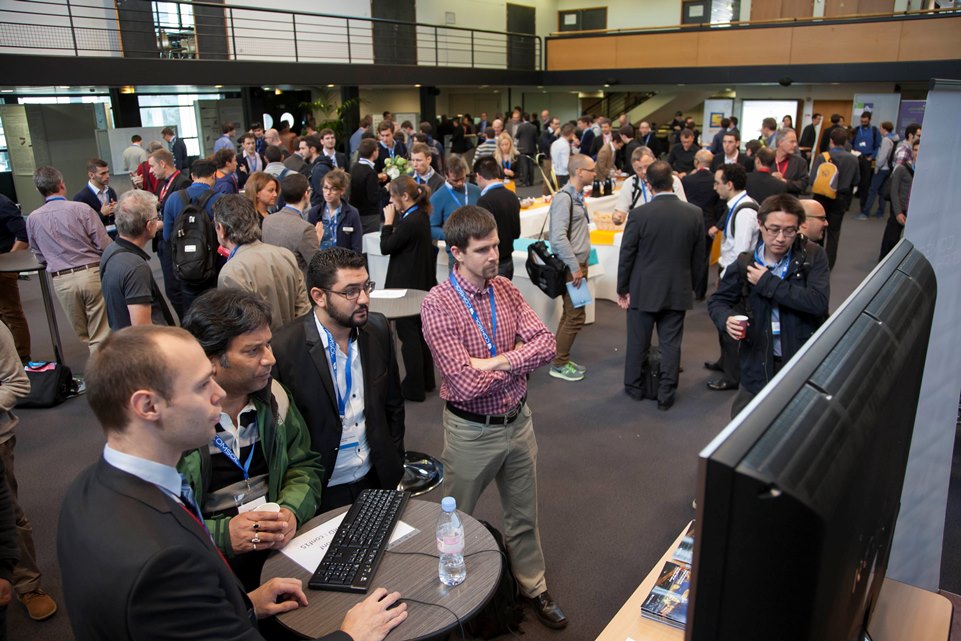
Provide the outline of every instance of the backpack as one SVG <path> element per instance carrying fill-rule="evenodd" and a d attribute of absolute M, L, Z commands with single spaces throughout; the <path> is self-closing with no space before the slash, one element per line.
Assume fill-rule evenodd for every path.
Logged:
<path fill-rule="evenodd" d="M 658 399 L 659 381 L 661 375 L 660 364 L 660 347 L 656 345 L 651 345 L 647 354 L 642 364 L 641 373 L 641 394 L 642 398 L 656 400 Z"/>
<path fill-rule="evenodd" d="M 78 385 L 72 375 L 72 371 L 68 366 L 55 362 L 32 362 L 25 368 L 30 384 L 30 391 L 28 395 L 18 400 L 16 408 L 50 408 L 61 404 L 68 398 L 75 396 L 79 393 Z"/>
<path fill-rule="evenodd" d="M 496 528 L 484 521 L 479 522 L 490 531 L 502 555 L 502 567 L 499 581 L 492 596 L 485 606 L 465 625 L 472 636 L 490 639 L 515 631 L 520 631 L 519 627 L 524 617 L 524 610 L 520 601 L 520 591 L 513 573 L 503 536 Z"/>
<path fill-rule="evenodd" d="M 206 210 L 207 204 L 216 193 L 211 189 L 194 202 L 185 189 L 177 193 L 184 207 L 175 219 L 173 233 L 174 254 L 173 258 L 175 274 L 182 281 L 190 283 L 203 283 L 211 279 L 216 274 L 215 259 L 218 242 L 214 225 Z"/>
<path fill-rule="evenodd" d="M 824 161 L 818 167 L 812 187 L 812 193 L 834 200 L 837 196 L 838 174 L 839 174 L 837 165 L 833 161 L 828 151 L 822 154 Z"/>
<path fill-rule="evenodd" d="M 737 214 L 743 209 L 751 209 L 757 213 L 759 210 L 759 206 L 755 201 L 751 200 L 739 204 L 735 210 L 731 212 L 731 217 L 730 226 L 731 230 L 730 237 L 736 237 L 736 228 Z M 726 229 L 727 221 L 725 221 L 725 226 L 721 230 Z"/>

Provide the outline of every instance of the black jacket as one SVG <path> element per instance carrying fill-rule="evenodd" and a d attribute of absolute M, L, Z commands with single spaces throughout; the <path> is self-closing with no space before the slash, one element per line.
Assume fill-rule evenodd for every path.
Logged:
<path fill-rule="evenodd" d="M 492 189 L 478 199 L 477 206 L 484 208 L 494 216 L 497 226 L 499 241 L 499 261 L 504 262 L 512 259 L 513 247 L 513 241 L 520 237 L 521 228 L 520 219 L 520 203 L 515 193 L 505 188 L 501 187 Z"/>
<path fill-rule="evenodd" d="M 321 153 L 313 163 L 309 167 L 309 182 L 312 189 L 311 200 L 311 206 L 316 206 L 323 202 L 323 193 L 322 189 L 324 176 L 335 168 L 334 161 L 329 157 Z M 336 163 L 336 167 L 348 172 L 349 168 L 347 158 L 342 152 L 335 152 Z"/>
<path fill-rule="evenodd" d="M 769 196 L 785 193 L 788 187 L 787 183 L 776 178 L 766 171 L 756 171 L 747 175 L 746 188 L 748 195 L 760 204 Z"/>
<path fill-rule="evenodd" d="M 714 172 L 708 170 L 691 172 L 682 178 L 681 182 L 688 202 L 701 208 L 705 230 L 711 227 L 716 222 L 719 208 L 718 204 L 719 198 L 714 188 Z"/>
<path fill-rule="evenodd" d="M 74 201 L 88 204 L 98 215 L 104 226 L 114 224 L 114 216 L 105 216 L 101 214 L 101 204 L 96 194 L 90 189 L 89 185 L 85 185 L 73 198 Z M 118 197 L 117 193 L 113 188 L 108 186 L 107 191 L 108 202 L 116 202 Z"/>
<path fill-rule="evenodd" d="M 429 214 L 422 209 L 411 212 L 405 219 L 399 211 L 393 224 L 382 226 L 380 244 L 382 254 L 390 256 L 385 282 L 385 288 L 410 288 L 428 291 L 436 284 L 436 266 L 430 226 Z"/>
<path fill-rule="evenodd" d="M 792 257 L 787 276 L 783 280 L 769 273 L 763 274 L 756 285 L 751 286 L 746 279 L 746 267 L 754 262 L 753 251 L 740 254 L 735 268 L 728 269 L 717 290 L 708 301 L 708 311 L 719 331 L 726 333 L 726 321 L 730 315 L 745 314 L 750 318 L 747 335 L 740 343 L 739 353 L 742 385 L 746 391 L 756 394 L 774 377 L 773 335 L 770 319 L 773 304 L 777 304 L 780 311 L 781 347 L 783 361 L 789 360 L 813 334 L 829 315 L 830 273 L 826 254 L 821 247 L 799 235 L 792 249 Z"/>
<path fill-rule="evenodd" d="M 342 430 L 327 352 L 318 332 L 313 311 L 290 322 L 275 333 L 271 342 L 277 360 L 272 375 L 289 390 L 309 429 L 312 448 L 320 454 L 324 470 L 324 488 L 328 483 L 333 473 L 341 440 Z M 370 461 L 381 488 L 395 488 L 403 475 L 405 419 L 404 399 L 401 394 L 394 339 L 386 318 L 381 314 L 369 313 L 367 324 L 357 329 L 357 342 L 364 375 L 363 385 L 367 442 L 370 449 Z"/>
<path fill-rule="evenodd" d="M 378 143 L 378 156 L 375 162 L 375 168 L 378 174 L 384 172 L 386 160 L 391 157 L 388 149 L 382 143 Z M 408 150 L 404 143 L 395 139 L 393 149 L 395 158 L 408 158 Z"/>
<path fill-rule="evenodd" d="M 377 171 L 366 164 L 358 162 L 353 167 L 350 174 L 350 204 L 357 209 L 361 217 L 381 216 L 382 211 L 382 202 L 387 199 L 386 189 L 380 185 L 377 176 Z"/>

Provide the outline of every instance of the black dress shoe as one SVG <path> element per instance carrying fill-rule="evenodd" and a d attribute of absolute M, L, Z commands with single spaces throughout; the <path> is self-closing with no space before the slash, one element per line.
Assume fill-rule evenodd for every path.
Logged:
<path fill-rule="evenodd" d="M 707 382 L 707 387 L 712 390 L 717 391 L 735 390 L 740 386 L 736 383 L 720 379 Z"/>
<path fill-rule="evenodd" d="M 625 393 L 632 399 L 636 401 L 640 401 L 644 400 L 642 393 L 638 390 L 626 387 L 625 388 Z"/>
<path fill-rule="evenodd" d="M 714 371 L 723 371 L 723 368 L 719 362 L 713 362 L 709 361 L 704 363 L 704 367 L 709 370 Z"/>
<path fill-rule="evenodd" d="M 535 597 L 527 599 L 541 623 L 550 628 L 555 629 L 562 629 L 567 626 L 568 620 L 566 616 L 547 591 L 546 591 Z"/>
<path fill-rule="evenodd" d="M 674 405 L 674 399 L 664 402 L 658 401 L 657 408 L 660 411 L 667 411 Z"/>

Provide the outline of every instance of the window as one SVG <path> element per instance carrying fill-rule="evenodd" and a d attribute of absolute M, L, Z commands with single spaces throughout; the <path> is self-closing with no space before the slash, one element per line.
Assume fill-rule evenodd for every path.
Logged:
<path fill-rule="evenodd" d="M 0 120 L 0 172 L 9 172 L 13 170 L 9 159 L 9 154 L 6 141 L 2 120 Z"/>
<path fill-rule="evenodd" d="M 185 143 L 189 156 L 200 156 L 200 149 L 195 104 L 197 100 L 222 99 L 223 94 L 177 94 L 173 95 L 140 95 L 139 100 L 142 125 L 146 127 L 151 126 L 163 127 L 168 126 L 175 127 L 178 135 Z"/>
<path fill-rule="evenodd" d="M 575 9 L 558 11 L 558 31 L 563 32 L 583 31 L 592 30 L 603 30 L 607 29 L 607 7 L 590 9 Z"/>
<path fill-rule="evenodd" d="M 681 24 L 687 25 L 692 24 L 700 24 L 725 25 L 740 19 L 740 0 L 683 0 L 682 5 L 682 15 Z"/>

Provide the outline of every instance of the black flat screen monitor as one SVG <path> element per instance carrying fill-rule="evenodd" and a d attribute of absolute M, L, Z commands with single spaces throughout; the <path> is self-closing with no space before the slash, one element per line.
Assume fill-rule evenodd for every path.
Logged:
<path fill-rule="evenodd" d="M 758 396 L 700 455 L 691 600 L 686 641 L 852 641 L 864 633 L 885 573 L 908 458 L 936 296 L 935 274 L 927 260 L 906 241 L 900 243 Z"/>

